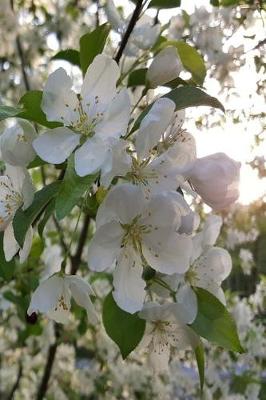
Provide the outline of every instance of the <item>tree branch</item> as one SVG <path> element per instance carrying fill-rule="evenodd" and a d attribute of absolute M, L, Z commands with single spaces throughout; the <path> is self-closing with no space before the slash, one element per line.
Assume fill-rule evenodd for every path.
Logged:
<path fill-rule="evenodd" d="M 14 395 L 19 386 L 21 378 L 22 378 L 23 370 L 22 364 L 20 362 L 19 367 L 16 381 L 10 393 L 7 398 L 7 400 L 12 400 L 14 399 Z"/>
<path fill-rule="evenodd" d="M 52 370 L 56 354 L 58 344 L 56 341 L 54 344 L 49 347 L 47 360 L 46 363 L 43 375 L 42 380 L 37 393 L 36 400 L 42 400 L 44 397 L 48 388 L 48 385 Z"/>
<path fill-rule="evenodd" d="M 86 240 L 89 226 L 90 222 L 90 216 L 88 215 L 86 215 L 84 221 L 76 251 L 75 255 L 71 257 L 71 273 L 72 275 L 76 274 L 80 264 L 83 250 Z"/>
<path fill-rule="evenodd" d="M 143 3 L 143 0 L 138 0 L 136 4 L 136 6 L 129 23 L 126 31 L 123 37 L 119 48 L 117 53 L 115 57 L 115 60 L 118 64 L 120 60 L 124 50 L 128 42 L 130 36 L 137 22 L 141 12 Z"/>

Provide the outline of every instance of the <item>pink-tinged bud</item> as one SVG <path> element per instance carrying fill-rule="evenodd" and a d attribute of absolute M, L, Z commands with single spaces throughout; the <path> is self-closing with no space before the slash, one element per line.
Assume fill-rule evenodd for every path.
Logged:
<path fill-rule="evenodd" d="M 241 164 L 232 159 L 223 153 L 216 153 L 209 156 L 197 159 L 185 172 L 186 177 L 191 183 L 196 191 L 202 198 L 204 202 L 216 211 L 221 210 L 229 206 L 237 200 L 239 196 L 239 192 L 238 185 L 239 187 L 240 168 Z"/>

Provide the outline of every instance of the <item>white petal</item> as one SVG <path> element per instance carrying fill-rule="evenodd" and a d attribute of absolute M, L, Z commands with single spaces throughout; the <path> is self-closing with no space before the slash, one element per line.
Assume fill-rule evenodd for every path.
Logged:
<path fill-rule="evenodd" d="M 16 240 L 14 234 L 13 226 L 11 222 L 7 227 L 4 232 L 3 243 L 3 247 L 6 261 L 10 261 L 16 254 L 19 250 L 19 245 Z"/>
<path fill-rule="evenodd" d="M 24 263 L 27 259 L 29 255 L 31 249 L 33 236 L 33 230 L 31 225 L 26 234 L 24 242 L 23 247 L 19 252 L 20 259 L 20 263 Z"/>
<path fill-rule="evenodd" d="M 122 176 L 126 175 L 126 173 L 130 171 L 131 163 L 131 158 L 126 150 L 129 146 L 129 142 L 122 140 L 118 140 L 112 147 L 112 152 L 111 169 L 108 170 L 105 168 L 101 170 L 101 184 L 107 188 L 111 183 L 114 177 L 118 176 Z"/>
<path fill-rule="evenodd" d="M 32 140 L 36 137 L 36 133 L 34 127 L 28 121 L 18 120 L 17 124 L 9 128 L 6 128 L 0 138 L 1 142 L 1 149 L 2 159 L 7 163 L 16 166 L 20 166 L 25 167 L 35 158 L 36 154 L 32 146 Z"/>
<path fill-rule="evenodd" d="M 177 78 L 183 68 L 182 64 L 178 55 L 177 49 L 173 46 L 169 46 L 160 51 L 154 58 L 147 72 L 147 79 L 151 86 L 153 88 L 171 81 Z"/>
<path fill-rule="evenodd" d="M 56 307 L 58 299 L 63 289 L 63 279 L 56 276 L 54 276 L 44 281 L 37 287 L 32 296 L 28 311 L 26 312 L 30 315 L 34 312 L 39 312 L 46 313 Z"/>
<path fill-rule="evenodd" d="M 90 286 L 85 280 L 78 276 L 66 276 L 65 279 L 68 282 L 70 290 L 74 299 L 78 305 L 84 308 L 87 312 L 88 317 L 89 319 L 92 323 L 96 323 L 97 322 L 97 318 L 94 306 L 93 305 L 89 296 L 94 293 L 93 292 Z"/>
<path fill-rule="evenodd" d="M 132 314 L 142 309 L 145 296 L 145 282 L 142 278 L 142 266 L 141 261 L 133 249 L 129 250 L 128 248 L 125 248 L 118 260 L 113 276 L 113 282 L 114 288 L 113 295 L 114 299 L 119 307 L 124 310 Z"/>
<path fill-rule="evenodd" d="M 192 249 L 192 243 L 190 237 L 183 235 L 179 235 L 173 232 L 169 232 L 168 228 L 162 228 L 157 231 L 145 235 L 143 239 L 143 247 L 142 245 L 143 254 L 146 260 L 151 267 L 158 271 L 166 274 L 183 273 L 187 271 L 189 267 L 189 263 Z"/>
<path fill-rule="evenodd" d="M 140 158 L 148 157 L 149 153 L 158 142 L 172 120 L 174 115 L 175 103 L 171 100 L 167 98 L 159 98 L 153 105 L 151 109 L 141 122 L 140 128 L 136 137 L 136 150 Z"/>
<path fill-rule="evenodd" d="M 119 254 L 121 250 L 121 245 L 123 234 L 123 230 L 118 222 L 114 221 L 103 225 L 98 228 L 96 232 L 89 245 L 88 252 L 88 265 L 91 270 L 102 271 L 111 267 L 113 263 Z"/>
<path fill-rule="evenodd" d="M 70 125 L 75 122 L 79 119 L 78 110 L 78 100 L 77 96 L 74 91 L 71 90 L 73 84 L 71 78 L 67 74 L 63 68 L 59 68 L 49 76 L 44 88 L 41 107 L 46 115 L 48 121 L 57 121 L 62 122 L 66 125 Z"/>
<path fill-rule="evenodd" d="M 81 91 L 81 96 L 84 103 L 90 102 L 93 104 L 97 98 L 101 104 L 109 104 L 114 97 L 116 93 L 116 83 L 119 77 L 120 73 L 119 67 L 115 61 L 109 56 L 102 54 L 96 56 L 91 64 L 88 69 L 85 75 L 83 85 Z"/>
<path fill-rule="evenodd" d="M 232 260 L 230 255 L 227 250 L 217 247 L 213 247 L 204 252 L 202 257 L 203 261 L 196 262 L 195 267 L 197 274 L 200 278 L 201 286 L 205 281 L 206 287 L 204 288 L 208 289 L 207 287 L 211 286 L 211 283 L 214 282 L 219 285 L 220 285 L 222 281 L 226 279 L 230 273 L 232 268 Z"/>
<path fill-rule="evenodd" d="M 158 194 L 152 197 L 146 208 L 143 212 L 141 220 L 143 224 L 151 227 L 155 229 L 162 227 L 168 228 L 170 230 L 176 231 L 180 226 L 182 221 L 181 217 L 190 213 L 190 209 L 188 205 L 184 199 L 179 193 L 175 192 L 163 192 L 165 193 Z"/>
<path fill-rule="evenodd" d="M 94 136 L 87 140 L 80 148 L 76 150 L 75 155 L 75 169 L 77 174 L 82 177 L 88 175 L 92 174 L 100 170 L 103 165 L 108 158 L 108 154 L 112 151 L 102 139 L 97 137 L 98 136 Z"/>
<path fill-rule="evenodd" d="M 124 21 L 122 20 L 121 16 L 117 10 L 114 4 L 113 0 L 107 0 L 105 8 L 105 11 L 108 21 L 111 25 L 113 29 L 119 32 L 120 31 L 122 31 L 124 25 Z"/>
<path fill-rule="evenodd" d="M 175 311 L 175 315 L 178 321 L 180 321 L 186 324 L 189 324 L 193 322 L 196 317 L 198 309 L 197 302 L 197 298 L 195 293 L 191 288 L 189 285 L 185 284 L 179 289 L 176 297 L 177 303 L 177 307 Z"/>
<path fill-rule="evenodd" d="M 110 190 L 104 201 L 98 209 L 98 213 L 96 219 L 96 225 L 99 226 L 103 224 L 112 220 L 120 221 L 121 223 L 126 224 L 132 221 L 132 219 L 141 214 L 143 209 L 146 204 L 143 192 L 140 188 L 134 185 L 128 184 L 123 184 L 116 186 Z"/>
<path fill-rule="evenodd" d="M 64 162 L 79 144 L 80 140 L 80 135 L 75 133 L 69 129 L 65 127 L 60 127 L 47 131 L 43 134 L 33 141 L 33 146 L 36 152 L 40 158 L 47 162 L 54 164 L 60 164 Z"/>
<path fill-rule="evenodd" d="M 126 88 L 124 88 L 115 96 L 109 106 L 104 113 L 103 118 L 100 123 L 96 124 L 95 133 L 103 138 L 111 137 L 115 137 L 117 138 L 126 134 L 130 117 L 130 106 L 131 108 L 130 100 L 128 92 Z"/>
<path fill-rule="evenodd" d="M 211 215 L 206 218 L 206 219 L 203 230 L 203 246 L 213 246 L 215 243 L 220 233 L 220 230 L 223 222 L 221 217 L 216 215 Z"/>

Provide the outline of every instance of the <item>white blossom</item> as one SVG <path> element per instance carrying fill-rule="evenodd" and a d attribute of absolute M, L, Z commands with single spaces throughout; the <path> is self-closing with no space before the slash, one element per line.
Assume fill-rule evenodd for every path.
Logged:
<path fill-rule="evenodd" d="M 0 137 L 0 146 L 2 158 L 5 162 L 11 165 L 16 166 L 26 167 L 30 162 L 34 160 L 36 154 L 32 146 L 32 142 L 36 136 L 36 132 L 32 124 L 28 122 L 21 119 L 17 119 L 17 123 L 9 128 L 6 128 Z"/>
<path fill-rule="evenodd" d="M 24 262 L 27 258 L 30 251 L 33 233 L 31 226 L 27 232 L 24 243 L 23 248 L 20 247 L 15 238 L 12 223 L 15 213 L 21 206 L 24 211 L 29 207 L 33 200 L 34 191 L 30 177 L 26 169 L 7 165 L 6 168 L 5 175 L 0 177 L 0 230 L 4 231 L 3 246 L 6 260 L 10 261 L 19 250 L 20 262 Z"/>
<path fill-rule="evenodd" d="M 90 298 L 93 292 L 89 284 L 79 276 L 71 275 L 66 275 L 62 276 L 58 275 L 53 275 L 46 280 L 42 281 L 32 295 L 30 304 L 27 313 L 30 315 L 35 312 L 35 313 L 39 312 L 47 315 L 47 317 L 57 322 L 65 324 L 69 321 L 71 304 L 71 297 L 73 297 L 76 303 L 87 311 L 88 318 L 93 322 L 95 322 L 96 316 L 93 305 Z"/>
<path fill-rule="evenodd" d="M 191 240 L 187 235 L 176 233 L 182 224 L 182 216 L 186 215 L 191 211 L 182 196 L 175 192 L 166 192 L 153 196 L 148 202 L 139 186 L 124 184 L 113 188 L 99 208 L 96 220 L 97 229 L 89 247 L 89 254 L 88 265 L 92 270 L 103 271 L 116 262 L 116 267 L 114 275 L 114 297 L 120 307 L 132 313 L 141 309 L 145 294 L 144 290 L 145 284 L 142 279 L 142 269 L 143 261 L 156 270 L 169 274 L 176 272 L 184 272 L 188 269 L 191 247 Z"/>
<path fill-rule="evenodd" d="M 159 86 L 169 82 L 177 78 L 183 68 L 182 64 L 179 57 L 177 50 L 174 46 L 168 46 L 159 52 L 154 58 L 151 64 L 148 69 L 147 74 L 147 80 L 151 88 L 155 88 Z"/>
<path fill-rule="evenodd" d="M 63 162 L 75 151 L 75 168 L 78 175 L 83 176 L 95 173 L 101 170 L 103 175 L 110 172 L 113 160 L 112 153 L 114 147 L 118 145 L 120 136 L 125 135 L 128 126 L 130 110 L 130 102 L 127 90 L 123 89 L 117 94 L 116 83 L 119 77 L 119 67 L 111 57 L 103 54 L 97 56 L 87 70 L 81 90 L 80 99 L 72 89 L 72 80 L 61 67 L 50 75 L 43 91 L 42 108 L 46 115 L 48 121 L 61 121 L 65 126 L 49 130 L 34 140 L 33 145 L 36 152 L 41 158 L 50 163 L 59 164 Z"/>
<path fill-rule="evenodd" d="M 202 197 L 203 201 L 216 211 L 226 208 L 236 201 L 239 195 L 238 185 L 239 183 L 240 163 L 233 160 L 223 153 L 216 153 L 209 156 L 197 159 L 183 168 L 183 173 L 192 184 L 197 193 Z"/>
<path fill-rule="evenodd" d="M 145 335 L 140 345 L 141 346 L 146 348 L 151 365 L 156 372 L 160 372 L 168 369 L 171 348 L 174 348 L 178 350 L 182 350 L 188 347 L 196 347 L 198 343 L 198 337 L 186 324 L 191 322 L 189 318 L 186 318 L 185 313 L 182 313 L 183 317 L 182 319 L 176 319 L 172 311 L 172 304 L 166 304 L 162 305 L 155 303 L 146 303 L 143 308 L 143 309 L 139 314 L 139 316 L 148 322 Z"/>

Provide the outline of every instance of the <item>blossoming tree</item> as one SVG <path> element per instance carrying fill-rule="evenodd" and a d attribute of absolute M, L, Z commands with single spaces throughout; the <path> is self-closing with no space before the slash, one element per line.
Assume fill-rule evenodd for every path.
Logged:
<path fill-rule="evenodd" d="M 156 374 L 166 369 L 173 352 L 193 349 L 198 368 L 200 389 L 204 387 L 204 343 L 210 342 L 233 352 L 243 353 L 234 319 L 227 309 L 222 283 L 229 275 L 232 267 L 230 253 L 216 244 L 223 221 L 216 213 L 227 208 L 237 200 L 240 164 L 221 152 L 198 158 L 194 136 L 186 130 L 186 109 L 201 106 L 209 107 L 220 115 L 226 111 L 220 101 L 207 93 L 203 88 L 206 70 L 203 58 L 191 41 L 173 37 L 173 24 L 162 26 L 158 17 L 160 10 L 178 8 L 181 1 L 137 0 L 129 17 L 125 19 L 112 0 L 107 0 L 102 11 L 96 1 L 96 26 L 80 37 L 79 47 L 71 47 L 56 36 L 62 47 L 52 58 L 72 65 L 72 76 L 61 66 L 49 74 L 36 90 L 32 90 L 20 32 L 14 32 L 26 89 L 17 105 L 0 104 L 0 119 L 6 122 L 0 143 L 3 172 L 0 178 L 0 228 L 1 232 L 0 275 L 3 282 L 3 298 L 18 305 L 20 319 L 19 340 L 23 346 L 31 337 L 38 336 L 51 322 L 56 336 L 47 350 L 47 362 L 37 390 L 37 399 L 45 398 L 51 372 L 59 344 L 64 341 L 68 326 L 76 326 L 79 335 L 105 330 L 125 359 L 134 351 L 144 349 L 147 363 Z M 188 199 L 199 197 L 214 211 L 203 222 Z M 6 11 L 16 20 L 18 9 L 14 1 L 5 4 Z M 100 294 L 95 284 L 104 278 L 108 281 L 107 290 Z M 153 19 L 149 13 L 154 8 L 157 13 Z M 190 73 L 189 78 L 183 79 L 183 72 Z"/>

